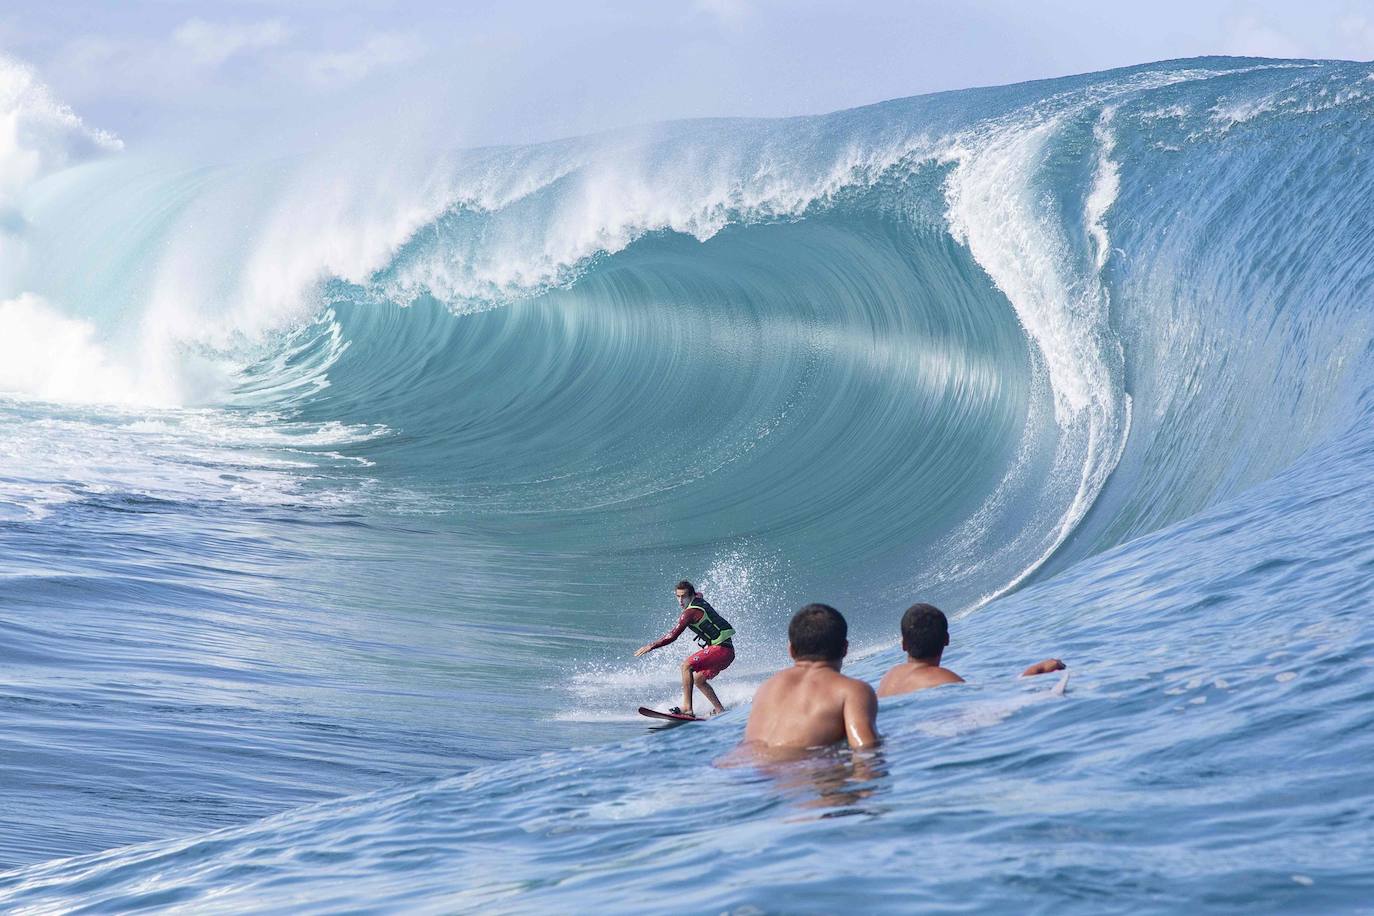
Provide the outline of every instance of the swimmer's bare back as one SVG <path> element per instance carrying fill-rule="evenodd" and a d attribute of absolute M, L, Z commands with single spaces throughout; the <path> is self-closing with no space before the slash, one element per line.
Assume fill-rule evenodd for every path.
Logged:
<path fill-rule="evenodd" d="M 836 663 L 821 661 L 797 661 L 794 666 L 775 675 L 763 684 L 756 693 L 744 737 L 746 744 L 777 749 L 798 749 L 825 746 L 845 740 L 855 749 L 873 746 L 880 740 L 876 730 L 877 698 L 872 687 L 865 682 L 841 674 Z"/>

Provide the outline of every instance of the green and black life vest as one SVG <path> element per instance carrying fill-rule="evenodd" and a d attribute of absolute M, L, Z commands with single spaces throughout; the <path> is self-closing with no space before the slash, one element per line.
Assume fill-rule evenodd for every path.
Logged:
<path fill-rule="evenodd" d="M 702 647 L 719 645 L 729 642 L 735 631 L 725 619 L 719 615 L 709 603 L 698 594 L 688 602 L 687 609 L 696 608 L 702 611 L 702 616 L 697 622 L 687 624 Z"/>

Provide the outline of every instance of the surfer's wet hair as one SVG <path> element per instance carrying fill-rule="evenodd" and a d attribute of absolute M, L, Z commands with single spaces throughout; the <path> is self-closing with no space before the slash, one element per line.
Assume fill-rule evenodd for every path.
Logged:
<path fill-rule="evenodd" d="M 843 658 L 847 650 L 847 624 L 843 616 L 834 608 L 826 604 L 812 603 L 803 607 L 793 616 L 788 629 L 788 636 L 794 659 L 800 661 L 837 661 Z"/>
<path fill-rule="evenodd" d="M 682 580 L 675 585 L 675 590 L 681 590 L 687 593 L 687 595 L 695 595 L 696 591 L 692 583 L 686 580 Z"/>
<path fill-rule="evenodd" d="M 902 646 L 911 658 L 927 658 L 939 655 L 949 643 L 948 622 L 945 614 L 933 605 L 922 603 L 917 603 L 906 610 L 901 621 Z"/>

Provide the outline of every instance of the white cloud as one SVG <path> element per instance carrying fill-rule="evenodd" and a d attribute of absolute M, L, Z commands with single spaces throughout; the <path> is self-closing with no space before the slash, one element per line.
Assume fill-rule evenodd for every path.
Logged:
<path fill-rule="evenodd" d="M 1338 31 L 1345 53 L 1354 59 L 1367 60 L 1374 58 L 1374 21 L 1366 16 L 1352 13 L 1342 18 L 1338 24 Z"/>
<path fill-rule="evenodd" d="M 734 27 L 739 25 L 749 12 L 748 5 L 748 0 L 694 0 L 692 6 L 697 12 L 715 19 L 723 26 Z"/>
<path fill-rule="evenodd" d="M 1272 58 L 1303 58 L 1312 56 L 1309 50 L 1296 41 L 1289 35 L 1254 15 L 1246 15 L 1228 20 L 1224 42 L 1224 54 Z"/>
<path fill-rule="evenodd" d="M 1326 17 L 1310 16 L 1299 23 L 1289 22 L 1282 26 L 1253 8 L 1244 14 L 1226 19 L 1224 27 L 1224 53 L 1240 55 L 1280 58 L 1337 58 L 1363 60 L 1374 58 L 1374 19 L 1349 7 L 1343 15 Z"/>
<path fill-rule="evenodd" d="M 413 37 L 392 33 L 372 37 L 360 47 L 352 50 L 319 52 L 303 55 L 301 59 L 306 79 L 317 86 L 326 87 L 342 86 L 357 83 L 375 71 L 406 62 L 418 56 L 421 50 L 419 42 Z"/>
<path fill-rule="evenodd" d="M 55 98 L 28 66 L 0 56 L 0 218 L 8 226 L 16 220 L 9 208 L 24 188 L 37 179 L 76 162 L 121 149 L 123 143 L 112 134 L 87 127 L 73 111 Z"/>
<path fill-rule="evenodd" d="M 194 60 L 203 66 L 216 67 L 238 54 L 273 47 L 284 42 L 289 34 L 285 25 L 279 19 L 252 23 L 214 23 L 199 19 L 191 19 L 177 28 L 173 35 L 174 42 L 191 54 Z"/>

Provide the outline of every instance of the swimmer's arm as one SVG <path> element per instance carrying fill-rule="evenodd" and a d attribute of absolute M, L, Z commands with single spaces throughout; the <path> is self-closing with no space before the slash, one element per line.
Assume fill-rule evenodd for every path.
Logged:
<path fill-rule="evenodd" d="M 1049 658 L 1034 664 L 1025 669 L 1020 676 L 1025 677 L 1033 676 L 1056 671 L 1063 670 L 1067 667 L 1063 661 L 1057 658 Z"/>
<path fill-rule="evenodd" d="M 695 622 L 703 613 L 699 608 L 689 607 L 682 614 L 673 628 L 656 642 L 648 644 L 636 650 L 633 656 L 638 657 L 669 644 L 676 640 L 686 628 L 689 622 Z"/>
<path fill-rule="evenodd" d="M 846 737 L 851 748 L 857 749 L 875 746 L 881 739 L 876 729 L 877 697 L 872 687 L 866 683 L 860 682 L 849 690 L 844 707 Z"/>

